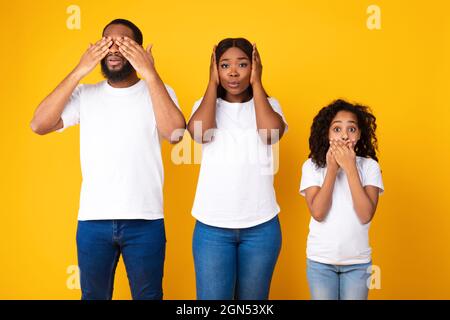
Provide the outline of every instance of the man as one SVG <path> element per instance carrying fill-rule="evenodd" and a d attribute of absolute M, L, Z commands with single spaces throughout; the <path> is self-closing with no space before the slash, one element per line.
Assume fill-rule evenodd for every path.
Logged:
<path fill-rule="evenodd" d="M 76 68 L 38 105 L 31 123 L 32 130 L 41 135 L 56 131 L 61 131 L 70 126 L 80 124 L 80 154 L 83 179 L 78 217 L 77 246 L 82 295 L 82 299 L 111 299 L 116 266 L 121 253 L 126 267 L 133 299 L 162 299 L 162 282 L 165 252 L 165 235 L 162 204 L 163 170 L 160 143 L 161 138 L 175 144 L 181 140 L 186 124 L 172 89 L 163 83 L 155 68 L 150 46 L 144 51 L 142 33 L 131 21 L 116 18 L 103 29 L 103 38 L 87 49 Z M 106 80 L 93 85 L 79 84 L 81 80 L 94 69 L 99 62 Z"/>

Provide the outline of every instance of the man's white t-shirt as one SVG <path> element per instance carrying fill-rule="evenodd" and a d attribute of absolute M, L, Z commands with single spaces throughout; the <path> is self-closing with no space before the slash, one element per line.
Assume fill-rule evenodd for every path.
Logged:
<path fill-rule="evenodd" d="M 141 80 L 131 87 L 123 88 L 114 88 L 104 81 L 92 85 L 86 84 L 79 85 L 74 91 L 61 116 L 64 126 L 60 131 L 80 123 L 80 154 L 82 179 L 78 220 L 143 219 L 150 220 L 163 218 L 163 170 L 160 141 L 151 99 L 145 81 Z M 178 107 L 177 99 L 174 92 L 170 87 L 166 86 L 170 96 Z"/>
<path fill-rule="evenodd" d="M 212 141 L 202 145 L 202 160 L 195 198 L 192 211 L 192 215 L 201 222 L 213 226 L 225 228 L 248 228 L 265 222 L 276 216 L 280 210 L 276 200 L 273 184 L 273 177 L 274 171 L 272 147 L 263 143 L 257 131 L 255 108 L 253 99 L 244 103 L 231 103 L 219 98 L 216 105 L 216 121 L 217 127 L 214 131 L 214 137 Z M 269 102 L 273 109 L 286 121 L 277 100 L 269 97 Z M 199 108 L 202 98 L 194 104 L 192 115 Z"/>
<path fill-rule="evenodd" d="M 309 228 L 310 229 L 307 242 L 307 258 L 314 261 L 327 264 L 338 265 L 347 265 L 367 263 L 371 261 L 371 249 L 368 234 L 370 223 L 363 225 L 360 221 L 353 207 L 353 202 L 346 174 L 342 169 L 339 169 L 333 190 L 331 207 L 324 221 L 320 222 L 311 217 Z M 384 188 L 379 164 L 374 160 L 370 158 L 356 157 L 356 163 L 360 179 L 363 187 L 368 185 L 378 187 L 380 195 L 384 192 Z M 307 188 L 315 186 L 322 187 L 327 172 L 327 168 L 318 168 L 310 158 L 303 164 L 300 188 L 300 194 L 304 196 Z"/>

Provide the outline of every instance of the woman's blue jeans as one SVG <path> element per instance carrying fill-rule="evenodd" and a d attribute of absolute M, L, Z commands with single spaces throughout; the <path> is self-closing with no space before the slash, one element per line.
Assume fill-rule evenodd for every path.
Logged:
<path fill-rule="evenodd" d="M 197 299 L 204 300 L 264 300 L 268 299 L 272 275 L 280 252 L 282 239 L 279 220 L 277 216 L 269 221 L 253 227 L 240 229 L 230 229 L 210 226 L 197 221 L 195 226 L 193 238 L 193 250 L 196 278 Z"/>

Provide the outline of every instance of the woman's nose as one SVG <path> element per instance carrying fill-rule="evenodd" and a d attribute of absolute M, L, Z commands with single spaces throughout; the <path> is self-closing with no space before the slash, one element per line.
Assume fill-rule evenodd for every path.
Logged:
<path fill-rule="evenodd" d="M 229 75 L 235 77 L 239 75 L 236 69 L 232 67 L 231 69 L 230 67 L 230 70 Z"/>

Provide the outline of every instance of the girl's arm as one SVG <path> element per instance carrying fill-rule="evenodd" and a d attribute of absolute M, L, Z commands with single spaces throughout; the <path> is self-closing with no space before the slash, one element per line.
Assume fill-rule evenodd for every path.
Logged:
<path fill-rule="evenodd" d="M 343 169 L 346 174 L 352 196 L 353 205 L 359 219 L 362 224 L 366 224 L 371 221 L 375 213 L 378 201 L 378 195 L 379 191 L 378 187 L 370 186 L 363 187 L 359 175 L 356 165 L 356 155 L 354 151 L 354 146 L 350 147 L 339 141 L 333 141 L 331 146 L 334 157 L 335 156 L 336 160 Z"/>
<path fill-rule="evenodd" d="M 210 74 L 210 79 L 206 91 L 198 108 L 192 116 L 188 123 L 187 128 L 192 138 L 195 142 L 202 143 L 210 142 L 212 138 L 212 129 L 216 129 L 216 110 L 217 90 L 219 83 L 219 78 L 215 56 L 215 51 L 216 47 L 215 46 L 211 57 Z"/>
<path fill-rule="evenodd" d="M 358 171 L 355 166 L 354 168 L 350 168 L 347 173 L 346 171 L 348 181 L 352 196 L 353 204 L 355 210 L 361 223 L 366 224 L 372 220 L 375 213 L 378 201 L 379 188 L 374 186 L 368 186 L 364 187 L 362 186 Z"/>
<path fill-rule="evenodd" d="M 326 156 L 327 164 L 327 170 L 324 181 L 322 187 L 318 187 L 316 186 L 305 189 L 305 196 L 308 207 L 312 216 L 316 221 L 321 222 L 325 219 L 331 207 L 332 203 L 332 195 L 337 174 L 339 167 L 335 159 L 331 154 L 331 149 L 329 149 Z"/>
<path fill-rule="evenodd" d="M 253 46 L 252 69 L 250 84 L 252 85 L 255 108 L 257 126 L 259 134 L 264 143 L 269 144 L 276 143 L 283 136 L 285 129 L 285 125 L 283 119 L 278 113 L 274 111 L 267 98 L 267 95 L 262 84 L 262 67 L 260 57 L 255 45 Z M 274 135 L 272 138 L 272 131 Z"/>

